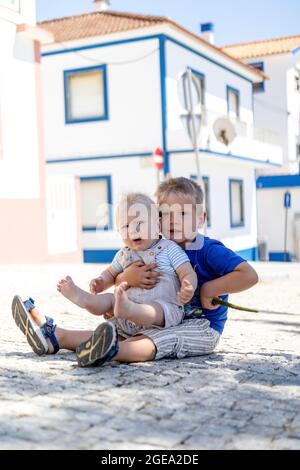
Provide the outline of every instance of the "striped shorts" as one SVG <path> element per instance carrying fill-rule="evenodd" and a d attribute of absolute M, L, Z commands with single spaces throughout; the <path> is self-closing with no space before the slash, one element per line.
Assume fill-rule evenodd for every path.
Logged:
<path fill-rule="evenodd" d="M 156 347 L 157 352 L 154 360 L 159 360 L 165 358 L 175 358 L 180 359 L 186 357 L 205 355 L 213 352 L 220 340 L 221 335 L 217 331 L 210 327 L 210 322 L 206 319 L 186 319 L 179 325 L 167 328 L 160 328 L 158 327 L 146 329 L 137 333 L 133 334 L 118 328 L 118 333 L 125 338 L 137 335 L 143 335 L 152 340 Z"/>

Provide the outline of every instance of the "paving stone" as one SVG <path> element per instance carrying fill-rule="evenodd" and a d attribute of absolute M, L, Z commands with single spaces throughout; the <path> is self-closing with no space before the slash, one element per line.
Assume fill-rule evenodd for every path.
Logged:
<path fill-rule="evenodd" d="M 57 322 L 67 328 L 93 330 L 99 323 L 99 318 L 88 314 L 70 303 L 56 292 L 56 282 L 62 273 L 70 273 L 79 285 L 88 286 L 89 280 L 95 276 L 95 267 L 91 265 L 30 266 L 0 267 L 0 307 L 1 319 L 0 342 L 0 449 L 93 449 L 97 450 L 132 449 L 300 449 L 300 351 L 299 336 L 290 332 L 300 327 L 300 298 L 298 292 L 300 277 L 300 265 L 293 264 L 271 265 L 266 263 L 257 265 L 261 279 L 268 279 L 252 290 L 232 296 L 232 302 L 251 306 L 298 313 L 293 315 L 257 314 L 229 311 L 229 319 L 217 351 L 207 356 L 192 357 L 181 360 L 165 360 L 151 363 L 121 364 L 113 363 L 97 369 L 79 369 L 74 353 L 62 351 L 55 356 L 36 357 L 11 317 L 10 304 L 16 289 L 24 297 L 32 293 L 42 311 L 55 316 Z"/>

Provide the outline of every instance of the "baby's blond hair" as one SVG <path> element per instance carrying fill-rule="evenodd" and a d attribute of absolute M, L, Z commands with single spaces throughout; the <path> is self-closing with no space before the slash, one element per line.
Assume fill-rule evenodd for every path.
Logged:
<path fill-rule="evenodd" d="M 159 215 L 157 206 L 155 202 L 147 195 L 142 193 L 129 193 L 122 196 L 118 205 L 117 204 L 116 217 L 117 225 L 119 225 L 120 217 L 120 212 L 122 213 L 125 209 L 127 213 L 129 209 L 135 206 L 136 213 L 144 212 L 143 213 L 148 215 L 149 217 L 154 215 L 158 219 Z M 135 212 L 133 209 L 132 216 Z"/>

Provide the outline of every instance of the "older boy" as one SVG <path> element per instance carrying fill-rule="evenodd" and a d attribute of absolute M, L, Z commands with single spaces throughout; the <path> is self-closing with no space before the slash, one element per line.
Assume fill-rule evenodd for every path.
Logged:
<path fill-rule="evenodd" d="M 239 292 L 251 287 L 259 281 L 256 272 L 245 260 L 226 247 L 222 243 L 199 234 L 198 229 L 202 228 L 205 221 L 204 200 L 202 189 L 197 183 L 185 178 L 175 178 L 162 183 L 157 190 L 157 197 L 161 215 L 162 232 L 165 237 L 174 241 L 184 248 L 197 275 L 198 281 L 198 288 L 191 302 L 186 309 L 186 319 L 179 325 L 164 329 L 150 328 L 137 335 L 127 339 L 117 337 L 115 328 L 111 322 L 102 323 L 95 331 L 72 331 L 48 326 L 51 336 L 47 338 L 49 353 L 57 352 L 59 347 L 76 351 L 79 364 L 81 365 L 81 355 L 87 353 L 91 356 L 87 365 L 100 365 L 112 359 L 122 362 L 139 362 L 157 360 L 164 358 L 180 358 L 211 353 L 216 347 L 222 334 L 227 317 L 227 307 L 213 306 L 212 301 L 213 297 L 221 297 L 226 300 L 229 294 Z M 150 288 L 159 281 L 159 273 L 155 272 L 155 264 L 145 266 L 140 261 L 128 267 L 117 279 L 118 284 L 126 281 L 129 287 Z M 37 325 L 44 325 L 45 317 L 29 302 L 30 315 Z M 96 293 L 102 291 L 103 286 L 101 277 L 91 281 L 91 292 Z"/>

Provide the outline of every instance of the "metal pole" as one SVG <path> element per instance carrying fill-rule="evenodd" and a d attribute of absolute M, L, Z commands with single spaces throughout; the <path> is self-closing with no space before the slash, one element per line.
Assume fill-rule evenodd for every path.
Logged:
<path fill-rule="evenodd" d="M 288 261 L 287 258 L 287 237 L 288 219 L 288 207 L 286 207 L 285 218 L 285 227 L 284 244 L 284 261 Z"/>
<path fill-rule="evenodd" d="M 188 112 L 191 119 L 192 127 L 192 134 L 193 148 L 195 155 L 196 163 L 197 179 L 202 188 L 204 187 L 203 183 L 202 174 L 201 176 L 199 157 L 198 142 L 196 130 L 196 126 L 194 110 L 192 94 L 192 72 L 190 68 L 187 68 L 188 86 L 189 103 L 189 107 Z"/>
<path fill-rule="evenodd" d="M 203 179 L 201 174 L 199 157 L 198 140 L 197 135 L 194 109 L 192 93 L 192 71 L 188 66 L 187 70 L 188 84 L 189 105 L 188 114 L 191 119 L 192 127 L 192 139 L 195 156 L 196 163 L 197 179 L 198 184 L 201 186 L 203 193 L 203 206 L 205 209 L 206 199 L 205 188 Z M 206 236 L 207 226 L 205 222 L 203 230 Z M 200 132 L 201 130 L 201 123 L 200 121 Z M 201 119 L 202 121 L 202 114 Z"/>

